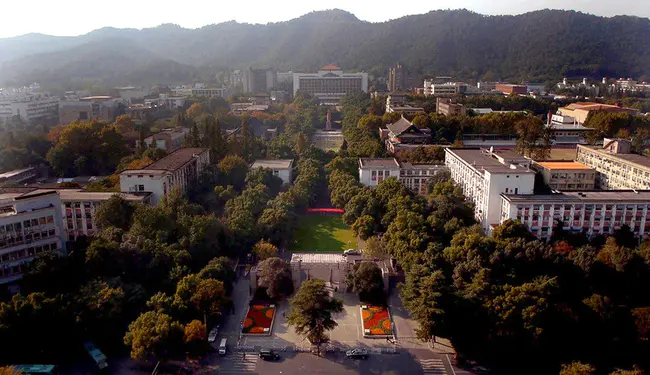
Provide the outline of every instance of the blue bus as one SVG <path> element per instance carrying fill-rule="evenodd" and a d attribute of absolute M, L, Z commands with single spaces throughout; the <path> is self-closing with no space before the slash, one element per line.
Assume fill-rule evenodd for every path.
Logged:
<path fill-rule="evenodd" d="M 58 375 L 57 367 L 54 365 L 43 365 L 27 364 L 25 365 L 13 365 L 12 367 L 19 372 L 24 374 L 35 375 Z"/>

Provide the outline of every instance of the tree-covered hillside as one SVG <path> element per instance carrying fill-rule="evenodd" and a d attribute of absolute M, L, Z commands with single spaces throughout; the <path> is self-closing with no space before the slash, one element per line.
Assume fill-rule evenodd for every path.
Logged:
<path fill-rule="evenodd" d="M 218 69 L 272 66 L 278 70 L 311 71 L 325 64 L 335 63 L 347 70 L 364 70 L 385 76 L 387 67 L 400 60 L 417 74 L 450 75 L 461 79 L 548 80 L 569 76 L 601 78 L 605 76 L 650 78 L 650 19 L 625 16 L 605 18 L 572 11 L 544 10 L 513 16 L 485 16 L 464 10 L 431 12 L 379 23 L 364 22 L 344 11 L 333 10 L 311 13 L 290 21 L 263 25 L 256 25 L 228 22 L 192 30 L 169 24 L 142 30 L 105 28 L 72 40 L 48 37 L 47 53 L 37 53 L 39 35 L 33 35 L 23 51 L 13 38 L 0 40 L 1 62 L 0 79 L 21 83 L 34 81 L 32 72 L 41 72 L 51 59 L 61 62 L 57 74 L 36 76 L 42 81 L 74 77 L 77 66 L 86 66 L 86 77 L 109 83 L 115 78 L 107 77 L 105 64 L 98 63 L 98 54 L 82 53 L 89 49 L 101 49 L 105 40 L 117 38 L 130 40 L 123 47 L 111 50 L 117 55 L 131 55 L 130 49 L 136 48 L 146 61 L 129 61 L 120 68 L 130 78 L 149 64 L 155 62 L 147 77 L 137 81 L 173 82 Z M 160 64 L 160 61 L 172 61 L 183 65 Z M 170 68 L 183 74 L 167 74 Z M 53 52 L 53 45 L 59 43 L 60 50 Z"/>

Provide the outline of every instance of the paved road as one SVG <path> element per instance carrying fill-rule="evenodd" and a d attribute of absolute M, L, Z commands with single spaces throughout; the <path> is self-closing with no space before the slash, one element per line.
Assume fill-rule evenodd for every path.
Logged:
<path fill-rule="evenodd" d="M 222 358 L 221 359 L 218 374 L 230 375 L 251 374 L 257 374 L 256 369 L 259 358 L 254 353 L 248 353 L 245 357 L 240 353 L 231 353 Z"/>
<path fill-rule="evenodd" d="M 416 357 L 410 352 L 405 351 L 396 355 L 372 355 L 366 360 L 356 360 L 348 359 L 342 354 L 327 354 L 321 357 L 305 353 L 282 353 L 282 360 L 274 362 L 259 361 L 256 370 L 256 374 L 263 375 L 319 375 L 323 374 L 350 375 L 354 374 L 383 375 L 399 375 L 403 374 L 414 375 L 454 375 L 445 356 L 433 353 L 419 353 L 427 357 Z"/>

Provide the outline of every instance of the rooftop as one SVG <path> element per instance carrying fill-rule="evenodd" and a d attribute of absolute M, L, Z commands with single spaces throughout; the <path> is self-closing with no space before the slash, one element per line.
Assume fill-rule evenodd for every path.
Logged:
<path fill-rule="evenodd" d="M 447 148 L 444 152 L 452 153 L 478 171 L 484 170 L 493 173 L 533 173 L 535 172 L 518 165 L 512 164 L 504 164 L 500 162 L 495 158 L 491 156 L 487 150 L 483 150 L 476 148 Z"/>
<path fill-rule="evenodd" d="M 291 263 L 295 263 L 299 262 L 306 263 L 334 264 L 339 263 L 346 263 L 346 257 L 341 253 L 292 253 Z"/>
<path fill-rule="evenodd" d="M 397 136 L 400 135 L 406 131 L 411 127 L 412 127 L 412 123 L 402 116 L 399 120 L 394 123 L 390 124 L 387 125 L 387 127 L 390 131 L 391 132 Z"/>
<path fill-rule="evenodd" d="M 56 194 L 58 191 L 51 189 L 42 189 L 26 187 L 18 187 L 16 188 L 0 188 L 0 199 L 2 201 L 11 199 L 14 200 L 21 200 L 45 195 Z"/>
<path fill-rule="evenodd" d="M 400 169 L 400 165 L 395 158 L 359 158 L 359 164 L 361 168 L 371 167 L 380 167 Z"/>
<path fill-rule="evenodd" d="M 597 110 L 618 111 L 633 111 L 637 112 L 639 111 L 633 108 L 620 107 L 616 105 L 614 105 L 592 102 L 575 102 L 577 103 L 572 103 L 563 108 L 574 110 L 578 109 L 585 110 Z"/>
<path fill-rule="evenodd" d="M 131 174 L 138 172 L 142 172 L 144 174 L 152 174 L 151 171 L 175 171 L 191 161 L 198 155 L 208 151 L 208 148 L 181 148 L 171 153 L 167 156 L 151 164 L 145 168 L 138 170 L 126 170 L 121 173 L 124 174 L 128 173 Z"/>
<path fill-rule="evenodd" d="M 647 204 L 650 200 L 650 190 L 637 191 L 625 190 L 614 190 L 602 191 L 577 191 L 565 192 L 554 194 L 539 194 L 523 195 L 501 194 L 503 198 L 513 203 L 544 202 L 573 203 L 604 202 L 635 202 Z"/>
<path fill-rule="evenodd" d="M 251 168 L 259 168 L 282 169 L 288 169 L 292 168 L 293 163 L 293 159 L 280 159 L 276 160 L 268 159 L 262 159 L 260 160 L 255 160 L 251 166 Z"/>
<path fill-rule="evenodd" d="M 10 178 L 17 175 L 34 169 L 33 167 L 28 167 L 28 168 L 12 170 L 12 171 L 5 172 L 1 174 L 0 175 L 0 179 Z"/>
<path fill-rule="evenodd" d="M 593 170 L 593 169 L 581 163 L 575 162 L 548 161 L 546 162 L 538 162 L 537 164 L 547 169 L 554 170 Z"/>
<path fill-rule="evenodd" d="M 172 128 L 162 129 L 162 130 L 147 137 L 147 139 L 153 137 L 157 135 L 162 135 L 166 134 L 173 135 L 183 135 L 187 133 L 189 133 L 189 128 L 175 127 L 176 128 Z"/>
<path fill-rule="evenodd" d="M 147 200 L 150 194 L 151 193 L 141 194 L 126 193 L 104 192 L 90 192 L 79 189 L 63 189 L 59 191 L 60 197 L 62 201 L 105 201 L 109 199 L 114 195 L 117 194 L 126 201 L 137 202 L 142 202 Z"/>
<path fill-rule="evenodd" d="M 599 147 L 594 146 L 578 145 L 579 148 L 583 148 L 591 150 L 607 156 L 612 159 L 616 159 L 632 164 L 646 168 L 650 168 L 650 157 L 642 155 L 629 153 L 625 154 L 620 153 L 616 154 L 611 153 L 604 149 Z"/>
<path fill-rule="evenodd" d="M 440 164 L 412 164 L 408 162 L 400 162 L 402 169 L 414 169 L 419 170 L 444 169 L 448 168 L 444 165 Z"/>

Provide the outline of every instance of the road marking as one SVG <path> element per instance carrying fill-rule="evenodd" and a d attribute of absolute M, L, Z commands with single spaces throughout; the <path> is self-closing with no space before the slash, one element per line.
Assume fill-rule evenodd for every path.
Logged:
<path fill-rule="evenodd" d="M 447 353 L 446 357 L 453 374 L 453 375 L 457 375 L 454 369 L 454 367 L 451 362 L 449 355 Z"/>
<path fill-rule="evenodd" d="M 425 375 L 446 375 L 447 373 L 442 359 L 423 359 L 419 361 Z"/>
<path fill-rule="evenodd" d="M 256 369 L 257 361 L 257 356 L 253 353 L 249 353 L 244 359 L 239 353 L 235 354 L 224 357 L 221 363 L 219 374 L 231 374 L 235 375 L 237 374 L 254 373 Z"/>

